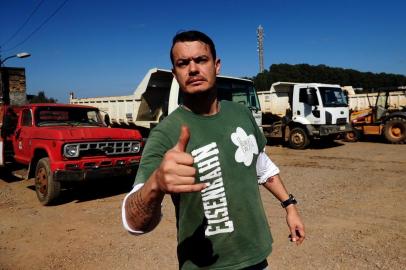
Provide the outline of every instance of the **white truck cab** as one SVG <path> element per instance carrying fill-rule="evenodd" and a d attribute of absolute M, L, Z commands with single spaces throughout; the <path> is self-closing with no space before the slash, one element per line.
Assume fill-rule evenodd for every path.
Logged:
<path fill-rule="evenodd" d="M 339 134 L 343 133 L 350 130 L 348 105 L 344 93 L 339 85 L 315 83 L 305 83 L 277 82 L 272 85 L 269 91 L 258 92 L 263 116 L 263 126 L 264 132 L 267 137 L 277 137 L 284 138 L 292 148 L 299 149 L 305 149 L 313 138 L 333 138 Z"/>

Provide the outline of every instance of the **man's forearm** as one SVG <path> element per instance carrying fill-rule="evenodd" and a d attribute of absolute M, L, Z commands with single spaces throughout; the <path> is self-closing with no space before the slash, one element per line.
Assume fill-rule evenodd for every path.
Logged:
<path fill-rule="evenodd" d="M 271 192 L 279 201 L 284 201 L 288 199 L 289 197 L 289 195 L 279 175 L 279 174 L 267 178 L 269 179 L 263 184 L 265 188 Z"/>
<path fill-rule="evenodd" d="M 291 241 L 299 245 L 304 241 L 305 237 L 305 231 L 303 223 L 300 217 L 295 204 L 291 204 L 285 207 L 286 213 L 286 219 L 290 232 Z M 282 202 L 288 199 L 289 197 L 288 193 L 284 185 L 279 176 L 280 175 L 274 175 L 276 176 L 269 177 L 267 181 L 264 185 L 278 200 Z"/>
<path fill-rule="evenodd" d="M 156 189 L 151 188 L 151 184 L 147 180 L 147 183 L 137 191 L 128 196 L 125 205 L 125 213 L 127 222 L 131 229 L 138 231 L 148 232 L 155 228 L 155 226 L 159 223 L 161 216 L 161 205 L 164 195 L 164 193 L 154 190 Z"/>

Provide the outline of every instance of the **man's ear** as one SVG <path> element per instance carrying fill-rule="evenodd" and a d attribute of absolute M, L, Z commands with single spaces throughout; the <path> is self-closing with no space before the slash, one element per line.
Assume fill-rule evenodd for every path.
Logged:
<path fill-rule="evenodd" d="M 220 74 L 221 66 L 221 61 L 218 57 L 215 62 L 215 65 L 216 75 L 219 75 Z"/>

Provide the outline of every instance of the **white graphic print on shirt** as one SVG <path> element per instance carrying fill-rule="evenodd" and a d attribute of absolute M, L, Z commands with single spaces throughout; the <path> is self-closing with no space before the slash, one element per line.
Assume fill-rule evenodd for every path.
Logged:
<path fill-rule="evenodd" d="M 201 191 L 204 213 L 208 224 L 204 234 L 208 236 L 225 233 L 229 233 L 234 231 L 234 225 L 229 216 L 228 208 L 222 176 L 221 168 L 218 155 L 219 151 L 215 142 L 209 144 L 192 151 L 191 153 L 198 168 L 200 182 L 206 182 L 210 183 L 210 186 Z"/>
<path fill-rule="evenodd" d="M 251 134 L 252 135 L 247 136 L 246 132 L 241 128 L 237 126 L 236 132 L 231 134 L 231 139 L 234 144 L 238 147 L 235 154 L 235 160 L 240 163 L 243 162 L 245 166 L 250 166 L 253 160 L 253 156 L 254 154 L 258 154 L 258 148 L 255 137 Z"/>

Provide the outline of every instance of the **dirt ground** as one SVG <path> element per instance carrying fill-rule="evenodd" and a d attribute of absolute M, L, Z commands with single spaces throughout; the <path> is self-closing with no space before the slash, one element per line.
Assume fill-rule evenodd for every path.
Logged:
<path fill-rule="evenodd" d="M 288 233 L 283 209 L 270 194 L 263 192 L 263 200 L 274 239 L 274 249 L 269 258 L 272 269 L 405 269 L 406 263 L 406 179 L 406 145 L 391 145 L 378 142 L 345 143 L 337 140 L 333 145 L 308 149 L 300 151 L 278 146 L 267 146 L 268 152 L 282 171 L 281 175 L 290 192 L 296 195 L 307 232 L 305 243 L 298 247 L 288 241 Z M 176 250 L 176 238 L 174 210 L 168 196 L 163 203 L 164 218 L 158 228 L 150 234 L 134 237 L 125 232 L 121 224 L 121 201 L 132 184 L 112 178 L 97 184 L 93 183 L 63 194 L 61 201 L 57 206 L 44 207 L 39 204 L 33 189 L 33 180 L 20 181 L 2 172 L 0 184 L 0 269 L 124 269 L 177 269 Z"/>

